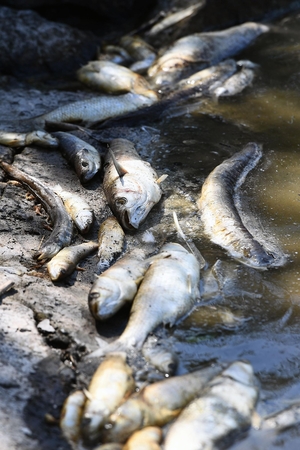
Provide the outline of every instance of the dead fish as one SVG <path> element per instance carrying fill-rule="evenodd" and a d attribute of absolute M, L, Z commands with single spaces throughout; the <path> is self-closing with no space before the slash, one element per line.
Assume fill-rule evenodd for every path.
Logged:
<path fill-rule="evenodd" d="M 86 440 L 92 442 L 99 438 L 101 434 L 101 430 L 108 418 L 117 408 L 135 389 L 135 383 L 132 375 L 132 371 L 126 362 L 126 355 L 121 353 L 115 353 L 107 356 L 98 367 L 92 378 L 88 388 L 88 397 L 86 401 L 82 418 L 82 432 Z"/>
<path fill-rule="evenodd" d="M 210 333 L 214 333 L 220 329 L 233 330 L 239 327 L 245 323 L 247 319 L 233 312 L 228 308 L 217 305 L 219 306 L 208 305 L 202 304 L 197 307 L 184 321 L 180 326 L 184 329 L 189 329 L 196 326 L 199 331 L 204 330 L 204 334 Z"/>
<path fill-rule="evenodd" d="M 184 409 L 176 420 L 170 427 L 166 436 L 164 450 L 182 450 L 183 448 L 189 450 L 211 450 L 219 448 L 218 443 L 227 439 L 233 439 L 234 435 L 250 427 L 252 415 L 258 398 L 258 392 L 252 366 L 247 362 L 237 361 L 233 363 L 218 376 L 209 383 L 205 394 L 194 400 Z"/>
<path fill-rule="evenodd" d="M 163 246 L 160 252 L 151 263 L 149 267 L 134 299 L 128 323 L 122 335 L 114 342 L 108 346 L 108 350 L 118 349 L 127 350 L 134 347 L 141 348 L 149 333 L 155 329 L 159 324 L 168 324 L 172 325 L 178 320 L 190 312 L 196 301 L 199 296 L 199 290 L 200 266 L 194 255 L 190 253 L 183 247 L 179 244 L 173 243 L 168 243 Z"/>
<path fill-rule="evenodd" d="M 147 427 L 143 429 L 138 431 L 137 431 L 128 439 L 123 448 L 123 450 L 159 450 L 161 449 L 160 445 L 159 445 L 162 439 L 162 430 L 158 427 Z"/>
<path fill-rule="evenodd" d="M 195 15 L 199 10 L 205 6 L 206 0 L 197 3 L 188 7 L 175 12 L 169 14 L 157 23 L 151 27 L 151 29 L 145 33 L 145 36 L 150 39 L 154 37 L 175 25 L 176 27 L 180 26 L 180 23 L 189 19 Z"/>
<path fill-rule="evenodd" d="M 103 91 L 107 93 L 115 94 L 129 92 L 146 96 L 155 97 L 156 95 L 154 91 L 150 89 L 150 86 L 144 77 L 123 66 L 114 63 L 109 61 L 91 61 L 77 71 L 77 78 L 84 84 L 92 88 Z"/>
<path fill-rule="evenodd" d="M 75 270 L 78 263 L 98 248 L 98 243 L 90 241 L 91 242 L 86 242 L 76 245 L 66 247 L 60 251 L 48 262 L 47 267 L 48 272 L 52 281 L 57 281 L 68 276 Z"/>
<path fill-rule="evenodd" d="M 117 220 L 114 216 L 109 216 L 100 226 L 98 233 L 98 244 L 99 242 L 98 255 L 99 259 L 98 267 L 101 271 L 108 268 L 111 262 L 118 256 L 122 253 L 124 245 L 125 239 L 125 234 L 122 228 Z"/>
<path fill-rule="evenodd" d="M 210 237 L 211 241 L 226 249 L 232 257 L 236 258 L 241 262 L 255 268 L 267 268 L 276 264 L 276 260 L 273 254 L 268 253 L 264 248 L 252 235 L 244 225 L 236 206 L 237 196 L 237 190 L 244 181 L 248 173 L 256 166 L 262 155 L 262 151 L 261 146 L 255 143 L 248 143 L 241 152 L 237 153 L 225 161 L 214 169 L 203 184 L 201 194 L 197 204 L 201 213 L 201 219 L 204 225 L 205 233 Z"/>
<path fill-rule="evenodd" d="M 58 185 L 54 186 L 54 190 L 59 196 L 63 200 L 65 207 L 81 234 L 86 234 L 90 229 L 93 223 L 94 218 L 94 214 L 93 210 L 83 198 L 79 195 L 67 191 L 63 189 Z"/>
<path fill-rule="evenodd" d="M 89 126 L 94 123 L 101 122 L 107 119 L 125 114 L 153 104 L 159 99 L 155 93 L 150 97 L 146 97 L 141 95 L 132 93 L 131 92 L 126 94 L 116 96 L 108 95 L 97 96 L 90 99 L 78 101 L 61 106 L 52 111 L 31 119 L 31 122 L 39 126 L 45 126 L 45 121 L 54 122 L 67 122 L 76 123 L 80 122 Z"/>
<path fill-rule="evenodd" d="M 2 130 L 0 132 L 0 144 L 12 147 L 19 147 L 31 145 L 35 145 L 50 148 L 57 148 L 59 144 L 57 139 L 49 133 L 42 131 L 33 131 L 26 133 L 9 132 Z"/>
<path fill-rule="evenodd" d="M 89 308 L 91 313 L 96 320 L 106 320 L 115 314 L 125 303 L 132 302 L 137 292 L 138 287 L 150 263 L 150 260 L 145 260 L 145 256 L 143 252 L 134 251 L 120 259 L 108 269 L 99 276 L 95 278 L 93 285 L 89 293 L 88 300 Z"/>
<path fill-rule="evenodd" d="M 171 377 L 165 380 L 154 383 L 147 386 L 131 397 L 117 408 L 116 412 L 110 416 L 107 426 L 103 435 L 104 441 L 124 442 L 135 431 L 150 426 L 162 426 L 169 422 L 179 415 L 180 411 L 193 399 L 200 394 L 210 380 L 221 370 L 220 366 L 213 366 L 183 375 Z"/>
<path fill-rule="evenodd" d="M 162 194 L 161 189 L 159 184 L 161 180 L 149 163 L 142 160 L 131 142 L 125 139 L 113 139 L 110 144 L 110 150 L 105 158 L 103 188 L 110 207 L 125 229 L 138 229 L 139 225 L 143 222 L 154 205 L 159 202 Z"/>
<path fill-rule="evenodd" d="M 148 69 L 148 74 L 154 81 L 156 85 L 160 85 L 176 81 L 181 78 L 191 69 L 201 69 L 218 63 L 223 59 L 231 57 L 246 47 L 252 42 L 261 34 L 269 31 L 269 26 L 252 22 L 245 23 L 225 30 L 203 33 L 197 33 L 181 38 L 173 43 L 155 63 Z"/>
<path fill-rule="evenodd" d="M 54 136 L 58 138 L 60 147 L 64 156 L 74 168 L 81 183 L 85 183 L 91 180 L 99 170 L 101 166 L 101 158 L 97 149 L 91 145 L 70 133 L 58 131 L 53 133 Z"/>
<path fill-rule="evenodd" d="M 291 405 L 281 410 L 264 417 L 262 420 L 259 428 L 262 430 L 268 430 L 273 429 L 278 431 L 282 431 L 285 429 L 299 424 L 300 420 L 300 404 L 299 399 Z"/>
<path fill-rule="evenodd" d="M 170 349 L 164 345 L 158 342 L 157 338 L 150 336 L 147 340 L 143 346 L 142 353 L 146 360 L 148 360 L 150 363 L 152 365 L 165 375 L 169 376 L 174 374 L 177 368 L 178 363 L 178 359 L 176 354 Z"/>
<path fill-rule="evenodd" d="M 81 419 L 86 398 L 85 394 L 81 391 L 75 391 L 67 397 L 63 405 L 61 413 L 60 422 L 60 426 L 62 433 L 67 440 L 72 443 L 75 443 L 79 440 L 81 432 L 80 429 Z"/>
<path fill-rule="evenodd" d="M 220 97 L 228 96 L 232 96 L 237 94 L 241 92 L 247 87 L 251 84 L 255 76 L 255 72 L 251 66 L 251 65 L 244 64 L 246 65 L 240 65 L 240 69 L 234 74 L 230 77 L 226 79 L 223 83 L 221 82 L 217 88 L 211 90 L 213 96 L 217 99 Z"/>
<path fill-rule="evenodd" d="M 205 69 L 199 71 L 195 73 L 189 77 L 181 80 L 177 84 L 179 89 L 187 89 L 198 86 L 201 93 L 205 93 L 205 90 L 210 90 L 213 85 L 214 87 L 216 82 L 218 83 L 222 82 L 228 78 L 236 72 L 237 68 L 236 62 L 232 59 L 226 59 L 226 60 L 218 64 Z"/>
<path fill-rule="evenodd" d="M 146 72 L 148 68 L 152 65 L 156 58 L 156 52 L 152 46 L 151 46 L 145 41 L 140 37 L 136 35 L 132 36 L 131 35 L 127 35 L 122 37 L 120 41 L 120 45 L 127 51 L 135 62 L 131 64 L 130 69 L 135 72 L 140 73 Z"/>
<path fill-rule="evenodd" d="M 0 161 L 0 165 L 7 174 L 24 185 L 30 192 L 40 200 L 50 217 L 53 224 L 53 230 L 51 234 L 38 251 L 35 256 L 39 261 L 51 258 L 57 254 L 63 247 L 70 245 L 73 232 L 73 223 L 71 218 L 67 212 L 60 197 L 55 194 L 55 192 L 45 185 L 38 179 L 29 175 L 13 166 Z"/>

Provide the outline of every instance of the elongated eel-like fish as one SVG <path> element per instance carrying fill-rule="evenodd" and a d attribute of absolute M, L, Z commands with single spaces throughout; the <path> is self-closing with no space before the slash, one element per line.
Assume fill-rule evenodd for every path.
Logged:
<path fill-rule="evenodd" d="M 201 218 L 204 225 L 205 232 L 210 238 L 215 243 L 226 249 L 231 255 L 247 265 L 256 268 L 267 268 L 276 264 L 276 260 L 274 256 L 266 251 L 262 245 L 251 234 L 244 224 L 236 207 L 236 191 L 244 181 L 248 173 L 255 167 L 262 155 L 262 147 L 255 143 L 248 143 L 243 150 L 222 163 L 214 169 L 203 184 L 201 195 L 197 203 L 201 213 Z"/>
<path fill-rule="evenodd" d="M 38 251 L 35 256 L 38 260 L 42 260 L 51 258 L 57 254 L 63 247 L 70 245 L 72 237 L 73 227 L 73 223 L 63 204 L 62 200 L 50 189 L 39 180 L 18 169 L 15 167 L 0 160 L 0 167 L 10 176 L 24 185 L 32 194 L 38 198 L 51 218 L 53 225 L 53 230 L 51 234 Z"/>

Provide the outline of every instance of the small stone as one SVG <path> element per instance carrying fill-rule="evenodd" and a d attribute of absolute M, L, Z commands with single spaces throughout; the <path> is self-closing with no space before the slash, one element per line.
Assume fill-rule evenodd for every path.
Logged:
<path fill-rule="evenodd" d="M 38 329 L 44 332 L 50 333 L 54 333 L 56 331 L 50 323 L 49 319 L 45 319 L 41 321 L 37 326 Z"/>

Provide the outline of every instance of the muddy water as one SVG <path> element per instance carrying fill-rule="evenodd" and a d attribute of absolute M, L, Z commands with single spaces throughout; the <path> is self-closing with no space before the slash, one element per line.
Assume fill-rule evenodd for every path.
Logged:
<path fill-rule="evenodd" d="M 201 287 L 203 304 L 209 305 L 210 311 L 200 305 L 194 313 L 176 328 L 170 330 L 171 340 L 181 359 L 181 370 L 185 371 L 198 366 L 200 362 L 215 360 L 229 361 L 239 357 L 250 360 L 261 383 L 261 395 L 258 411 L 263 415 L 287 406 L 290 400 L 300 399 L 300 338 L 299 324 L 300 310 L 300 132 L 299 124 L 300 113 L 300 14 L 274 23 L 271 32 L 261 38 L 251 48 L 239 55 L 240 59 L 249 59 L 261 66 L 252 87 L 235 97 L 220 100 L 218 104 L 200 101 L 187 103 L 185 107 L 186 113 L 179 116 L 166 118 L 159 126 L 161 133 L 160 145 L 156 151 L 155 160 L 162 167 L 169 167 L 173 188 L 169 208 L 176 210 L 185 233 L 192 237 L 208 263 L 207 267 L 202 273 Z M 286 257 L 286 264 L 282 267 L 265 271 L 259 271 L 246 267 L 227 256 L 224 251 L 212 244 L 203 236 L 194 207 L 204 179 L 212 169 L 241 148 L 250 140 L 263 143 L 263 157 L 257 168 L 250 174 L 241 190 L 241 198 L 245 213 L 250 217 L 249 224 L 256 233 L 282 250 Z M 300 427 L 283 433 L 270 444 L 270 448 L 299 449 Z"/>

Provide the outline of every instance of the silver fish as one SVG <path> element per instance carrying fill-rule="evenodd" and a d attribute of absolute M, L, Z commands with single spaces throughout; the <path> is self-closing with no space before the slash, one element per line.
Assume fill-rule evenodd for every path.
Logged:
<path fill-rule="evenodd" d="M 134 299 L 128 324 L 120 337 L 114 342 L 109 345 L 110 350 L 115 349 L 141 348 L 149 333 L 155 329 L 159 324 L 173 324 L 178 320 L 190 312 L 196 301 L 199 296 L 199 288 L 200 266 L 194 255 L 190 253 L 183 247 L 179 244 L 173 243 L 169 243 L 164 245 L 149 267 Z"/>
<path fill-rule="evenodd" d="M 90 311 L 96 320 L 106 320 L 115 314 L 125 303 L 132 302 L 137 292 L 138 287 L 150 263 L 150 260 L 145 260 L 143 252 L 139 254 L 137 251 L 129 254 L 120 259 L 113 265 L 99 276 L 95 278 L 93 285 L 89 293 L 88 300 Z"/>
<path fill-rule="evenodd" d="M 77 78 L 83 83 L 92 88 L 103 91 L 107 93 L 118 94 L 118 93 L 131 92 L 149 97 L 157 96 L 151 88 L 145 78 L 129 69 L 109 61 L 91 61 L 77 71 Z"/>
<path fill-rule="evenodd" d="M 151 105 L 159 99 L 155 93 L 152 97 L 146 97 L 138 94 L 130 93 L 116 96 L 104 95 L 85 100 L 83 100 L 61 106 L 54 110 L 32 119 L 32 123 L 41 126 L 45 126 L 45 121 L 54 122 L 69 122 L 73 123 L 80 122 L 87 125 L 103 121 L 110 118 L 119 116 L 139 109 Z"/>
<path fill-rule="evenodd" d="M 192 400 L 197 396 L 199 396 L 209 381 L 221 371 L 220 366 L 212 366 L 207 368 L 195 371 L 184 375 L 171 377 L 165 380 L 151 384 L 140 390 L 137 394 L 133 395 L 117 409 L 115 413 L 110 416 L 105 432 L 103 432 L 103 438 L 105 441 L 124 442 L 135 431 L 150 426 L 162 426 L 169 422 L 178 416 L 181 410 Z"/>
<path fill-rule="evenodd" d="M 223 59 L 231 57 L 246 47 L 252 42 L 261 34 L 269 31 L 269 26 L 252 22 L 248 22 L 243 24 L 220 31 L 201 33 L 196 33 L 182 38 L 174 42 L 156 62 L 152 65 L 148 71 L 149 77 L 153 78 L 156 85 L 161 85 L 165 83 L 176 81 L 191 69 L 201 69 L 218 63 Z"/>
<path fill-rule="evenodd" d="M 126 362 L 126 355 L 121 353 L 115 353 L 107 356 L 98 367 L 92 378 L 88 388 L 87 400 L 85 404 L 82 419 L 82 432 L 86 440 L 92 442 L 99 438 L 101 434 L 101 429 L 106 422 L 110 414 L 114 412 L 117 408 L 135 389 L 135 383 L 132 375 L 132 371 Z"/>
<path fill-rule="evenodd" d="M 158 427 L 147 427 L 143 429 L 135 432 L 128 440 L 124 445 L 123 450 L 159 450 L 161 449 L 160 445 L 159 445 L 162 439 L 162 430 Z"/>
<path fill-rule="evenodd" d="M 68 276 L 75 270 L 77 265 L 80 261 L 98 248 L 98 243 L 90 241 L 91 242 L 86 242 L 76 245 L 66 247 L 59 252 L 48 262 L 47 267 L 48 272 L 52 281 L 57 281 Z"/>
<path fill-rule="evenodd" d="M 81 234 L 86 234 L 90 229 L 93 223 L 94 218 L 94 214 L 93 210 L 83 198 L 79 195 L 67 191 L 63 189 L 58 185 L 54 186 L 54 190 L 59 196 L 63 200 L 65 207 Z"/>
<path fill-rule="evenodd" d="M 33 131 L 26 133 L 9 132 L 2 130 L 0 132 L 0 144 L 12 147 L 18 147 L 31 145 L 35 145 L 50 148 L 57 148 L 59 144 L 57 139 L 50 134 L 46 132 L 42 131 Z"/>
<path fill-rule="evenodd" d="M 63 247 L 70 245 L 73 232 L 73 223 L 63 204 L 61 199 L 50 188 L 46 186 L 39 180 L 31 176 L 11 165 L 7 164 L 0 160 L 0 166 L 14 179 L 21 183 L 35 196 L 40 200 L 51 219 L 53 223 L 53 230 L 51 234 L 38 251 L 35 256 L 38 260 L 42 260 L 51 258 L 57 254 Z"/>
<path fill-rule="evenodd" d="M 227 79 L 217 87 L 212 89 L 213 96 L 216 98 L 227 96 L 232 96 L 237 94 L 243 91 L 247 87 L 251 84 L 255 76 L 255 72 L 251 66 L 252 65 L 243 64 L 245 65 L 240 65 L 240 70 Z"/>
<path fill-rule="evenodd" d="M 54 136 L 58 138 L 60 147 L 63 155 L 70 163 L 74 167 L 80 181 L 83 183 L 90 181 L 99 170 L 101 166 L 101 160 L 100 155 L 97 149 L 91 145 L 70 133 L 58 131 L 53 133 Z"/>
<path fill-rule="evenodd" d="M 143 161 L 138 154 L 131 142 L 125 139 L 113 139 L 110 144 L 110 150 L 107 154 L 104 167 L 105 171 L 104 175 L 103 184 L 104 191 L 110 207 L 125 229 L 137 229 L 141 223 L 145 220 L 148 214 L 154 205 L 159 202 L 162 194 L 159 183 L 160 181 L 155 171 L 148 162 Z"/>
<path fill-rule="evenodd" d="M 60 427 L 62 432 L 64 436 L 70 443 L 78 441 L 81 433 L 80 428 L 84 405 L 86 401 L 86 395 L 81 391 L 75 391 L 67 397 L 63 405 L 61 413 L 60 422 Z"/>
<path fill-rule="evenodd" d="M 236 193 L 238 188 L 243 182 L 248 173 L 256 166 L 262 155 L 261 146 L 255 143 L 248 143 L 242 151 L 232 156 L 214 169 L 203 184 L 201 194 L 197 204 L 201 213 L 201 219 L 204 225 L 205 232 L 210 238 L 215 243 L 226 249 L 233 257 L 245 264 L 255 268 L 267 268 L 277 263 L 274 255 L 268 253 L 264 248 L 252 235 L 243 223 L 236 206 Z"/>
<path fill-rule="evenodd" d="M 234 437 L 234 433 L 237 434 L 251 426 L 251 419 L 258 397 L 258 390 L 252 367 L 248 362 L 236 361 L 215 378 L 208 384 L 206 393 L 193 401 L 184 409 L 176 420 L 171 426 L 166 436 L 164 450 L 177 450 L 181 449 L 192 450 L 213 450 L 218 448 L 218 442 Z"/>
<path fill-rule="evenodd" d="M 98 233 L 98 241 L 99 245 L 98 252 L 99 262 L 97 267 L 101 271 L 108 268 L 111 262 L 122 253 L 124 246 L 125 238 L 125 234 L 122 228 L 117 220 L 114 216 L 110 216 L 101 223 Z"/>

